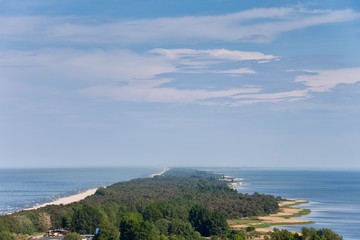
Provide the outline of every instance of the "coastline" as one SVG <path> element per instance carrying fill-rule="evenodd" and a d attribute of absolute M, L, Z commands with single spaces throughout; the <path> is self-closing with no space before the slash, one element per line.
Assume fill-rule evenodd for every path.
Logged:
<path fill-rule="evenodd" d="M 22 211 L 33 210 L 34 210 L 50 205 L 59 205 L 63 204 L 64 205 L 76 202 L 78 202 L 84 199 L 89 196 L 93 195 L 99 188 L 93 188 L 83 192 L 65 197 L 60 198 L 54 201 L 38 205 L 32 206 L 34 207 L 23 209 L 16 212 Z M 162 175 L 169 170 L 171 169 L 169 168 L 165 168 L 164 170 L 158 173 L 151 174 L 150 177 L 160 176 Z"/>
<path fill-rule="evenodd" d="M 84 192 L 79 193 L 74 195 L 71 195 L 66 197 L 60 198 L 54 201 L 38 205 L 37 205 L 33 207 L 21 210 L 19 211 L 33 210 L 40 209 L 38 208 L 44 207 L 50 205 L 59 205 L 64 204 L 64 205 L 76 202 L 78 202 L 84 199 L 89 196 L 93 195 L 99 189 L 97 188 L 93 188 L 88 190 L 87 190 Z"/>
<path fill-rule="evenodd" d="M 164 174 L 165 173 L 171 169 L 169 168 L 165 168 L 164 170 L 158 173 L 152 174 L 149 176 L 151 178 L 156 176 L 160 176 Z"/>
<path fill-rule="evenodd" d="M 291 225 L 301 225 L 312 224 L 316 223 L 306 219 L 292 219 L 297 217 L 309 214 L 311 211 L 308 209 L 296 208 L 293 206 L 304 204 L 309 202 L 304 200 L 291 199 L 287 199 L 279 202 L 279 212 L 271 214 L 267 216 L 250 217 L 242 220 L 229 220 L 229 225 L 233 228 L 239 230 L 244 230 L 248 227 L 254 227 L 256 232 L 262 234 L 266 234 L 273 231 L 271 227 Z M 294 231 L 290 231 L 294 233 L 298 233 L 300 232 Z"/>

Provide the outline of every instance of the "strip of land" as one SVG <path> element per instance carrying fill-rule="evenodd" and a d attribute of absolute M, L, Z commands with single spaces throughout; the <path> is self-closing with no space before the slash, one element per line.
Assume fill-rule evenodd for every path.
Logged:
<path fill-rule="evenodd" d="M 150 177 L 160 176 L 167 172 L 167 171 L 171 169 L 169 168 L 167 168 L 161 172 L 150 175 Z"/>

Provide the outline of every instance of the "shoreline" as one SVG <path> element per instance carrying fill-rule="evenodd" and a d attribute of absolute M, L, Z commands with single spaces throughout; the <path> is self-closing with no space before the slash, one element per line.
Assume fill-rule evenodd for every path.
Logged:
<path fill-rule="evenodd" d="M 160 176 L 164 174 L 165 173 L 171 169 L 169 168 L 165 168 L 164 170 L 158 173 L 152 174 L 148 177 L 152 178 L 156 176 Z"/>
<path fill-rule="evenodd" d="M 33 207 L 20 210 L 9 214 L 11 214 L 22 211 L 35 210 L 46 206 L 53 205 L 59 205 L 64 204 L 62 205 L 70 204 L 76 202 L 78 202 L 84 199 L 89 196 L 96 194 L 94 193 L 100 188 L 99 187 L 95 188 L 89 189 L 83 192 L 65 197 L 60 198 L 56 200 L 50 202 L 37 205 L 33 206 Z M 158 173 L 151 174 L 150 177 L 160 176 L 162 175 L 169 170 L 171 169 L 169 168 L 165 168 L 164 170 Z"/>
<path fill-rule="evenodd" d="M 262 234 L 266 234 L 273 231 L 272 227 L 292 225 L 299 225 L 314 224 L 315 222 L 305 219 L 292 219 L 300 216 L 307 215 L 312 211 L 308 209 L 296 208 L 295 206 L 307 203 L 310 203 L 306 200 L 290 199 L 285 199 L 279 202 L 279 212 L 271 214 L 267 216 L 262 216 L 246 218 L 243 220 L 230 220 L 229 223 L 230 227 L 243 230 L 250 226 L 255 227 L 255 232 Z M 298 231 L 296 231 L 290 231 L 294 233 Z"/>
<path fill-rule="evenodd" d="M 97 188 L 93 188 L 83 192 L 65 197 L 60 198 L 54 201 L 38 205 L 33 206 L 33 207 L 21 210 L 20 211 L 34 210 L 50 205 L 59 205 L 63 204 L 64 205 L 76 202 L 78 202 L 84 199 L 89 196 L 93 195 L 99 189 Z"/>

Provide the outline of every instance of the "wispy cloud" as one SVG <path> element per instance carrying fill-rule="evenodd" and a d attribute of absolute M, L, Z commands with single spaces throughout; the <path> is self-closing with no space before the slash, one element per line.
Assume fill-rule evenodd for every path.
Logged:
<path fill-rule="evenodd" d="M 46 80 L 50 83 L 59 79 L 66 80 L 101 83 L 118 82 L 124 82 L 139 79 L 151 79 L 160 74 L 177 71 L 175 65 L 169 62 L 166 57 L 143 54 L 139 54 L 128 50 L 118 49 L 113 49 L 108 51 L 98 50 L 85 51 L 69 49 L 46 49 L 34 51 L 5 51 L 0 53 L 0 72 L 3 77 L 22 79 L 29 79 L 35 82 L 40 79 Z"/>
<path fill-rule="evenodd" d="M 224 42 L 268 42 L 281 33 L 323 24 L 350 21 L 360 17 L 359 13 L 350 9 L 340 10 L 315 10 L 309 11 L 302 8 L 259 8 L 225 15 L 207 16 L 163 18 L 132 20 L 116 20 L 104 22 L 94 19 L 67 17 L 0 17 L 0 34 L 5 41 L 28 42 L 46 42 L 56 44 L 60 42 L 64 44 L 76 43 L 89 44 L 99 44 L 130 45 L 136 43 L 165 43 L 170 40 L 174 42 L 207 42 L 211 41 Z"/>
<path fill-rule="evenodd" d="M 258 52 L 243 51 L 223 49 L 210 49 L 206 50 L 186 49 L 165 49 L 157 48 L 159 49 L 154 49 L 149 52 L 160 54 L 168 57 L 171 59 L 177 60 L 186 58 L 197 59 L 214 59 L 229 60 L 236 61 L 257 60 L 271 60 L 279 58 L 272 55 L 266 55 L 262 53 Z"/>
<path fill-rule="evenodd" d="M 302 75 L 296 77 L 295 82 L 300 82 L 307 86 L 310 91 L 315 92 L 325 92 L 330 90 L 340 84 L 354 84 L 360 81 L 360 68 L 342 68 L 344 69 L 328 70 L 306 70 L 310 75 Z"/>
<path fill-rule="evenodd" d="M 227 74 L 231 76 L 236 76 L 240 74 L 254 74 L 257 72 L 253 70 L 248 68 L 239 68 L 237 69 L 233 69 L 222 71 L 218 71 L 219 73 L 223 73 Z"/>
<path fill-rule="evenodd" d="M 328 91 L 340 84 L 354 84 L 360 81 L 360 68 L 348 68 L 333 70 L 314 70 L 303 72 L 293 80 L 296 84 L 290 85 L 283 91 L 270 90 L 266 88 L 266 84 L 259 82 L 252 84 L 247 81 L 238 81 L 233 85 L 227 86 L 227 79 L 243 75 L 247 77 L 251 74 L 262 77 L 267 81 L 276 81 L 259 71 L 255 71 L 259 60 L 266 60 L 272 61 L 281 59 L 275 56 L 256 52 L 233 51 L 225 49 L 198 50 L 194 49 L 157 49 L 141 53 L 119 49 L 114 49 L 110 51 L 100 50 L 85 51 L 66 49 L 46 49 L 35 51 L 10 51 L 2 52 L 0 56 L 0 80 L 8 85 L 10 82 L 22 84 L 30 82 L 34 86 L 39 84 L 47 89 L 60 86 L 65 82 L 66 88 L 74 92 L 93 99 L 116 101 L 171 103 L 189 103 L 209 105 L 221 105 L 238 106 L 264 102 L 289 102 L 310 99 L 313 92 L 321 92 Z M 192 74 L 181 66 L 186 63 L 194 64 L 200 60 L 204 61 L 200 65 L 196 76 L 202 79 L 202 84 L 196 84 L 196 81 L 180 87 L 176 84 L 183 81 L 181 73 Z M 206 75 L 201 76 L 200 73 L 216 73 L 222 87 L 212 85 L 213 83 L 206 84 Z M 220 68 L 213 62 L 229 61 L 228 69 Z M 253 61 L 255 70 L 242 66 L 244 61 Z M 171 77 L 163 77 L 167 74 L 171 74 Z M 237 68 L 229 68 L 236 65 L 240 66 Z M 297 83 L 303 83 L 302 87 Z"/>
<path fill-rule="evenodd" d="M 99 99 L 118 101 L 148 102 L 167 103 L 193 103 L 204 104 L 203 101 L 215 98 L 230 98 L 239 94 L 257 93 L 262 89 L 252 88 L 233 89 L 225 90 L 206 90 L 202 89 L 196 90 L 190 90 L 178 89 L 170 87 L 161 87 L 160 85 L 164 83 L 171 82 L 171 79 L 160 79 L 149 82 L 146 82 L 151 84 L 143 84 L 144 82 L 140 81 L 132 82 L 128 85 L 124 86 L 94 86 L 80 90 L 80 93 L 86 96 Z"/>

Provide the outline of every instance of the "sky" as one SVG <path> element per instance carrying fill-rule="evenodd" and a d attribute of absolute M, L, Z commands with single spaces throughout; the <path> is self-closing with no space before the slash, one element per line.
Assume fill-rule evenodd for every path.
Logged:
<path fill-rule="evenodd" d="M 356 0 L 322 0 L 304 1 L 282 0 L 180 0 L 76 0 L 0 0 L 0 168 L 147 166 L 203 166 L 360 169 L 360 2 Z"/>

